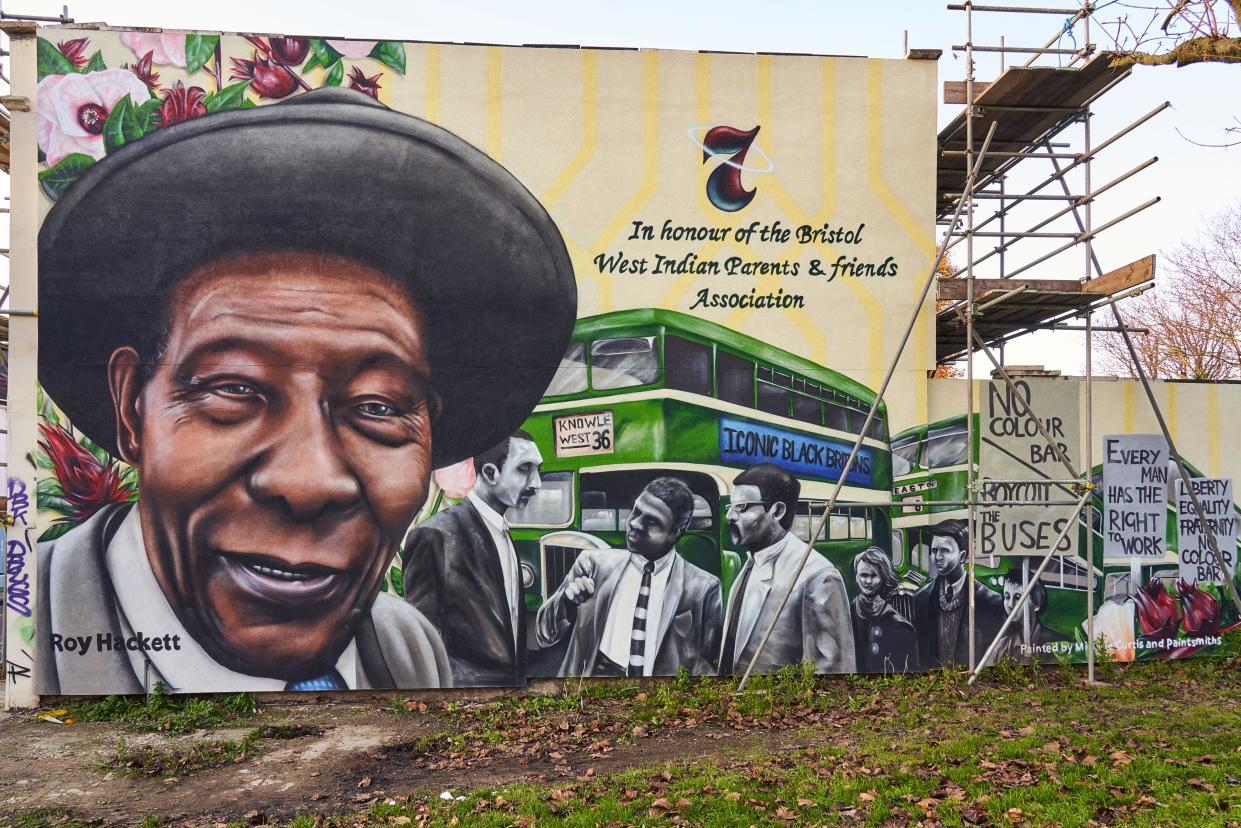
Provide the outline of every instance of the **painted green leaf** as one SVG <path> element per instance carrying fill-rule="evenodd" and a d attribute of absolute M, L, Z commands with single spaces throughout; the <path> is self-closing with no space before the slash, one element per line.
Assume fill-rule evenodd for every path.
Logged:
<path fill-rule="evenodd" d="M 54 469 L 54 465 L 46 452 L 40 449 L 35 452 L 37 468 L 48 469 Z"/>
<path fill-rule="evenodd" d="M 378 60 L 399 73 L 404 75 L 406 68 L 406 56 L 404 46 L 401 42 L 381 41 L 370 51 L 369 56 Z"/>
<path fill-rule="evenodd" d="M 324 41 L 320 39 L 310 39 L 310 45 L 319 66 L 325 67 L 329 67 L 341 59 L 343 55 Z"/>
<path fill-rule="evenodd" d="M 103 133 L 105 152 L 111 153 L 128 143 L 139 139 L 145 134 L 144 125 L 140 123 L 136 108 L 127 93 L 116 104 L 108 115 L 104 125 Z"/>
<path fill-rule="evenodd" d="M 87 64 L 80 70 L 83 73 L 87 73 L 105 70 L 106 65 L 102 56 L 101 51 L 97 51 L 91 57 Z"/>
<path fill-rule="evenodd" d="M 324 86 L 339 86 L 343 80 L 344 70 L 343 60 L 339 60 L 332 66 L 325 79 Z"/>
<path fill-rule="evenodd" d="M 55 540 L 65 534 L 73 528 L 73 524 L 67 521 L 58 521 L 53 524 L 39 536 L 38 541 L 40 543 L 47 541 Z"/>
<path fill-rule="evenodd" d="M 209 113 L 213 113 L 241 109 L 246 101 L 245 93 L 251 82 L 247 80 L 230 85 L 219 91 L 209 94 L 204 100 L 204 105 Z"/>
<path fill-rule="evenodd" d="M 45 193 L 53 200 L 59 199 L 66 189 L 78 179 L 96 161 L 92 156 L 81 153 L 75 153 L 67 156 L 54 166 L 39 172 L 38 177 Z M 49 401 L 42 410 L 45 419 L 54 424 L 60 423 Z"/>
<path fill-rule="evenodd" d="M 185 43 L 186 65 L 187 74 L 191 74 L 200 70 L 212 56 L 220 38 L 216 35 L 187 34 Z"/>
<path fill-rule="evenodd" d="M 37 495 L 40 506 L 42 506 L 45 497 L 64 498 L 64 493 L 61 482 L 55 477 L 44 477 L 39 479 L 36 488 Z"/>
<path fill-rule="evenodd" d="M 56 46 L 49 41 L 40 37 L 37 41 L 37 75 L 40 80 L 47 76 L 72 74 L 77 73 L 77 69 L 72 62 L 65 57 Z"/>
<path fill-rule="evenodd" d="M 105 448 L 96 443 L 88 437 L 82 435 L 79 439 L 80 444 L 90 452 L 101 464 L 105 466 L 112 462 L 112 458 Z"/>
<path fill-rule="evenodd" d="M 73 508 L 69 502 L 63 497 L 59 496 L 39 494 L 37 498 L 37 507 L 41 510 L 54 510 L 66 514 L 72 514 Z"/>
<path fill-rule="evenodd" d="M 319 66 L 318 58 L 318 54 L 312 50 L 303 66 L 301 68 L 301 73 L 304 74 Z"/>
<path fill-rule="evenodd" d="M 135 117 L 144 134 L 148 133 L 159 126 L 159 111 L 162 101 L 157 98 L 152 98 L 135 107 Z"/>

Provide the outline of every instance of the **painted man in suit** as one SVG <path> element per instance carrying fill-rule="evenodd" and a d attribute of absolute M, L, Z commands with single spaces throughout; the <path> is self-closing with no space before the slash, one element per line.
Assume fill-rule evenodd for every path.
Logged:
<path fill-rule="evenodd" d="M 808 546 L 790 531 L 800 490 L 799 480 L 774 464 L 760 464 L 744 471 L 734 482 L 727 518 L 732 543 L 749 551 L 749 557 L 730 593 L 720 663 L 720 673 L 744 674 L 753 661 L 755 673 L 771 672 L 789 664 L 811 661 L 817 674 L 855 672 L 856 657 L 849 603 L 842 575 L 830 561 L 812 550 L 799 576 L 796 571 Z M 791 584 L 792 592 L 764 649 L 758 654 L 758 646 Z"/>
<path fill-rule="evenodd" d="M 693 513 L 693 494 L 679 478 L 660 477 L 648 484 L 636 501 L 626 525 L 626 550 L 583 550 L 558 590 L 540 608 L 537 618 L 538 644 L 547 648 L 569 637 L 566 657 L 559 672 L 563 676 L 644 676 L 676 674 L 682 666 L 695 675 L 712 674 L 722 627 L 720 581 L 687 561 L 674 548 L 688 527 Z"/>
<path fill-rule="evenodd" d="M 538 471 L 543 458 L 529 433 L 519 431 L 474 458 L 476 484 L 465 500 L 411 529 L 404 542 L 404 593 L 407 601 L 422 612 L 438 630 L 448 651 L 455 686 L 513 686 L 525 683 L 527 637 L 519 563 L 505 516 L 511 507 L 524 507 L 542 485 Z"/>
<path fill-rule="evenodd" d="M 925 668 L 934 669 L 945 666 L 969 664 L 969 582 L 965 564 L 969 548 L 967 522 L 960 519 L 947 519 L 930 528 L 930 557 L 936 568 L 937 576 L 914 594 L 914 621 L 919 637 L 920 659 Z M 975 641 L 976 657 L 980 658 L 997 633 L 1005 615 L 1001 596 L 976 580 L 973 586 L 975 609 Z"/>

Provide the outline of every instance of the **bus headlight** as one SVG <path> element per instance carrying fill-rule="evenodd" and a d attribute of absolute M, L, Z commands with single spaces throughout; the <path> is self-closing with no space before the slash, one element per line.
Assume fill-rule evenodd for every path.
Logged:
<path fill-rule="evenodd" d="M 520 566 L 522 587 L 528 589 L 534 586 L 536 577 L 535 571 L 529 563 L 522 562 Z"/>

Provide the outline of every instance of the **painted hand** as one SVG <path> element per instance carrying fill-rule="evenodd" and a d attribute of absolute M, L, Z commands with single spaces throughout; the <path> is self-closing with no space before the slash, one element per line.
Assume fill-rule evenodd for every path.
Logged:
<path fill-rule="evenodd" d="M 565 597 L 571 602 L 576 605 L 580 605 L 590 598 L 593 594 L 595 590 L 595 585 L 593 579 L 585 576 L 580 576 L 575 578 L 565 588 Z"/>

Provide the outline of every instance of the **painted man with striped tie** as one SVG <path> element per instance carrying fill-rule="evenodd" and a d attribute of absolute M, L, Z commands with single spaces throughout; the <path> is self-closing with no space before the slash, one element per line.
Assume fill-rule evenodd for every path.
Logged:
<path fill-rule="evenodd" d="M 540 646 L 549 647 L 569 636 L 566 656 L 558 674 L 562 676 L 633 676 L 672 675 L 682 666 L 695 675 L 713 674 L 723 623 L 719 579 L 688 562 L 674 548 L 688 526 L 693 512 L 693 494 L 681 480 L 662 476 L 650 482 L 637 499 L 626 523 L 626 549 L 584 550 L 563 582 L 538 611 L 537 632 Z"/>

